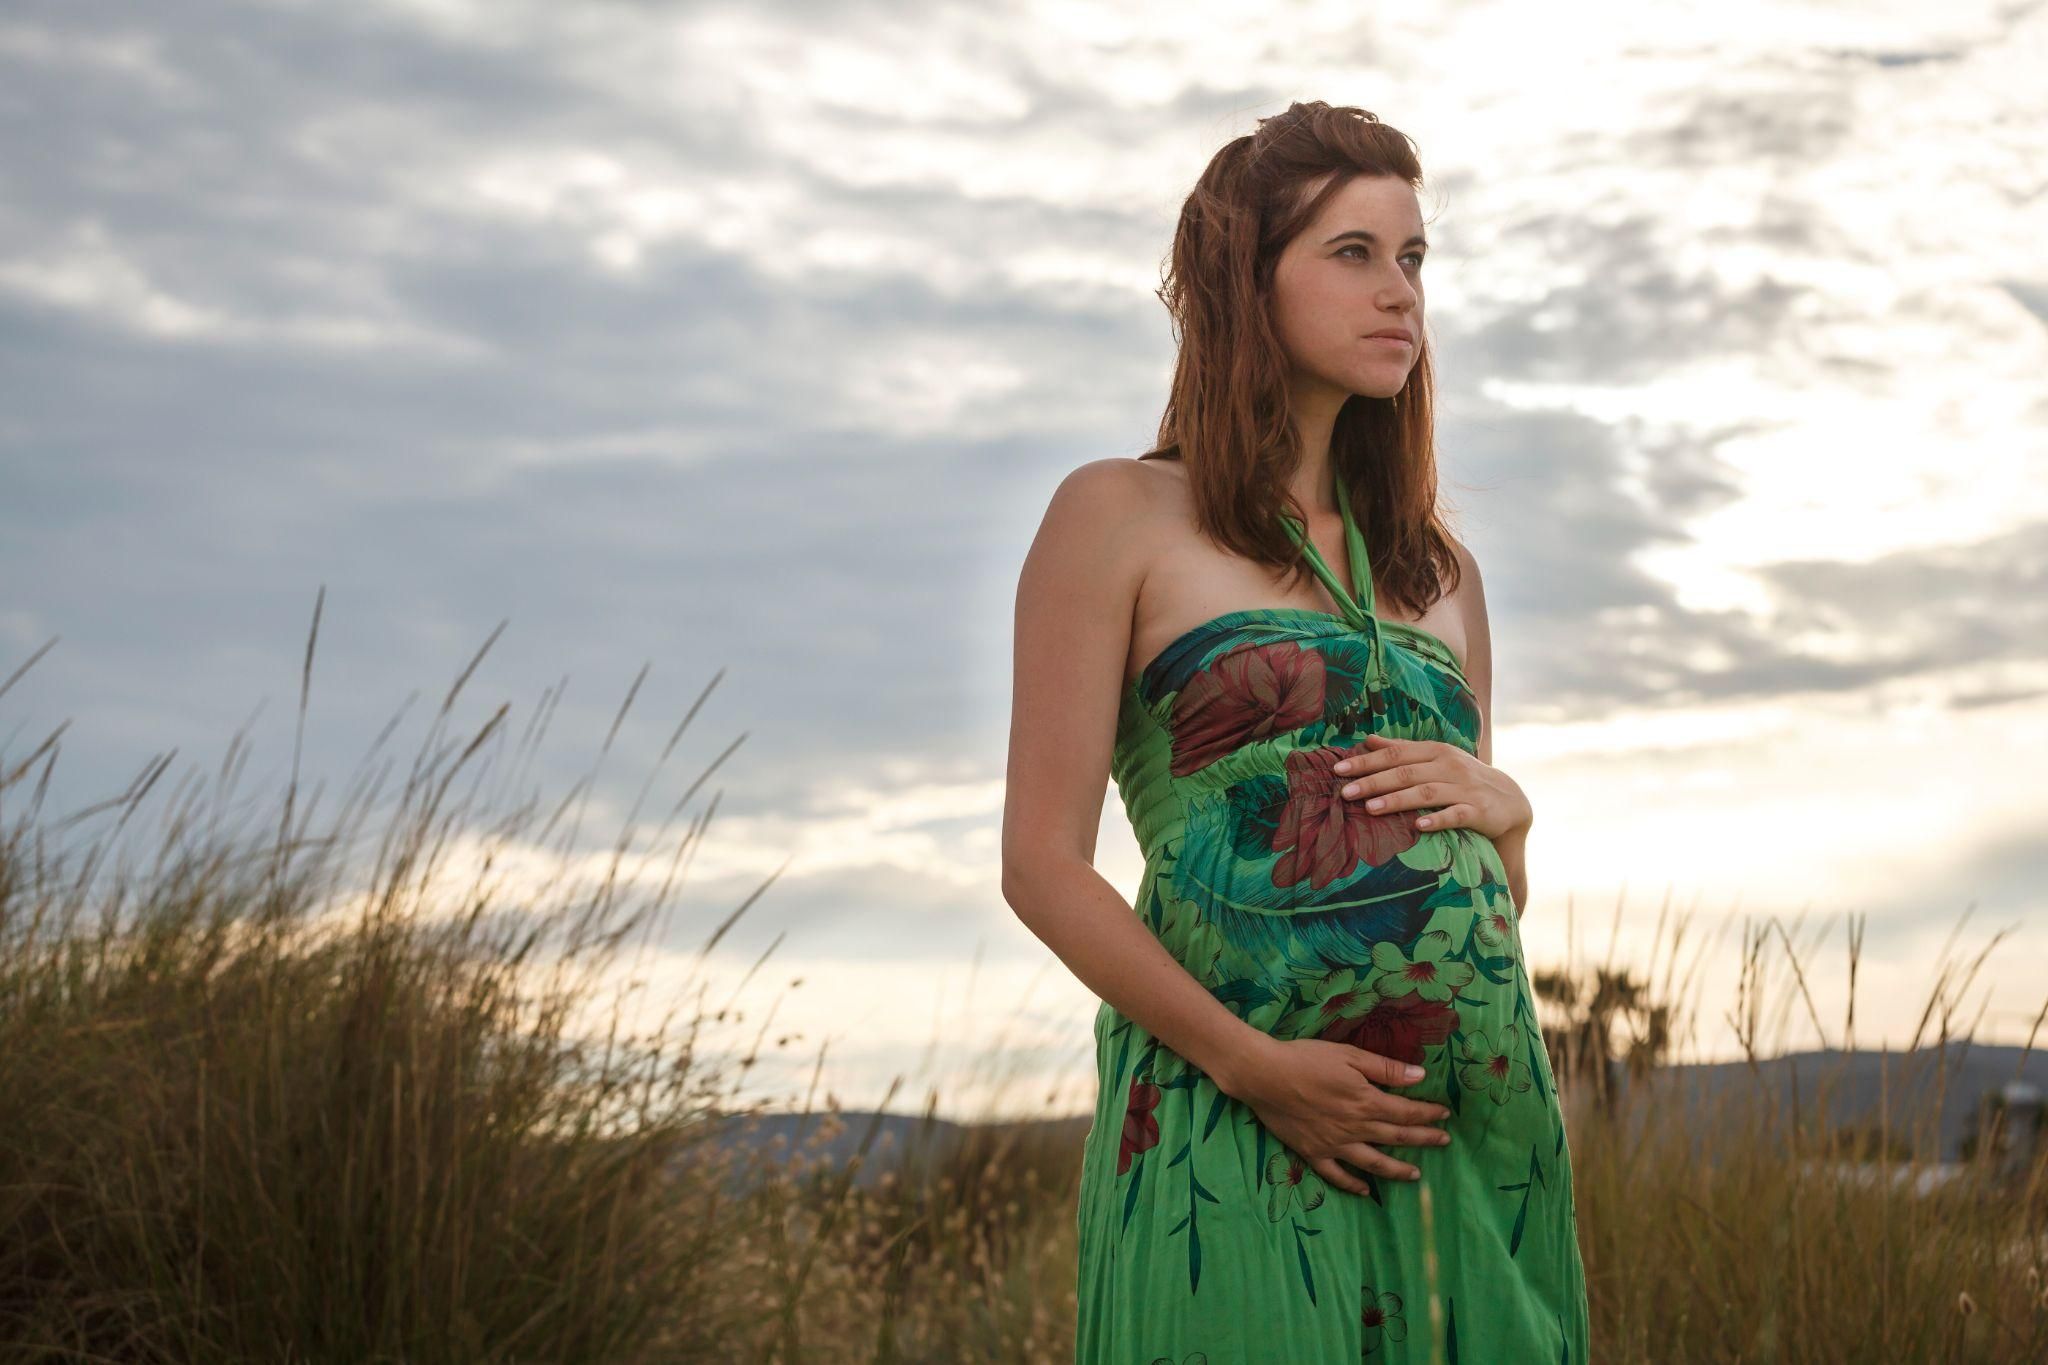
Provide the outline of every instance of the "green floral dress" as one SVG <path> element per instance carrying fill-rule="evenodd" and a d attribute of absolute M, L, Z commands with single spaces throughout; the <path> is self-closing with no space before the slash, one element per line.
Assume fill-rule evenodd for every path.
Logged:
<path fill-rule="evenodd" d="M 1378 816 L 1340 795 L 1335 761 L 1367 750 L 1367 734 L 1443 741 L 1475 753 L 1481 717 L 1454 653 L 1429 631 L 1376 617 L 1367 549 L 1339 475 L 1337 493 L 1354 584 L 1348 592 L 1292 516 L 1285 522 L 1342 613 L 1288 607 L 1235 610 L 1193 627 L 1150 662 L 1122 699 L 1111 769 L 1146 860 L 1136 911 L 1177 960 L 1246 1022 L 1277 1037 L 1333 1039 L 1426 1067 L 1427 1077 L 1396 1092 L 1448 1105 L 1450 1145 L 1386 1148 L 1421 1171 L 1420 1182 L 1359 1173 L 1373 1188 L 1369 1198 L 1330 1186 L 1205 1074 L 1104 1001 L 1094 1021 L 1099 1094 L 1085 1148 L 1078 1212 L 1077 1365 L 1310 1365 L 1358 1361 L 1402 1365 L 1585 1365 L 1589 1330 L 1568 1143 L 1527 977 L 1516 911 L 1492 840 L 1469 829 L 1418 830 L 1413 809 Z"/>

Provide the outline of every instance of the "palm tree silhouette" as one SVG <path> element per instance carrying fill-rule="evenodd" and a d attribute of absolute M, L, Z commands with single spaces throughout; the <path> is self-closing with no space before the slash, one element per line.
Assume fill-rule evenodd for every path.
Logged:
<path fill-rule="evenodd" d="M 1666 1059 L 1673 1044 L 1671 1006 L 1651 999 L 1649 982 L 1626 970 L 1595 965 L 1581 975 L 1559 967 L 1537 971 L 1532 977 L 1541 1001 L 1553 1017 L 1542 1025 L 1553 1072 L 1563 1087 L 1583 1084 L 1589 1087 L 1602 1110 L 1611 1112 L 1629 1079 L 1646 1074 Z"/>

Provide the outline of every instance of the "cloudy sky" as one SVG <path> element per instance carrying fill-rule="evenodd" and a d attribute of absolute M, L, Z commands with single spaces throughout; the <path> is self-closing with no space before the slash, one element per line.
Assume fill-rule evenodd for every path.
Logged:
<path fill-rule="evenodd" d="M 133 5 L 17 0 L 0 19 L 0 680 L 57 640 L 0 701 L 0 755 L 11 765 L 67 721 L 49 807 L 69 811 L 121 791 L 155 753 L 207 775 L 246 726 L 252 794 L 289 773 L 302 656 L 317 594 L 326 591 L 302 768 L 338 788 L 410 695 L 399 752 L 479 646 L 506 624 L 455 711 L 458 731 L 509 702 L 514 734 L 557 700 L 529 777 L 556 800 L 591 770 L 635 677 L 649 670 L 597 776 L 584 826 L 607 846 L 651 777 L 671 801 L 742 735 L 691 807 L 719 806 L 641 979 L 670 984 L 719 918 L 774 876 L 709 963 L 731 980 L 773 944 L 748 1020 L 794 1036 L 761 1075 L 801 1079 L 824 1047 L 828 1085 L 846 1104 L 874 1102 L 894 1075 L 950 1112 L 1085 1105 L 1092 998 L 1004 906 L 998 864 L 1015 574 L 1053 486 L 1077 463 L 1144 450 L 1158 419 L 1173 343 L 1154 290 L 1180 200 L 1216 148 L 1298 97 L 1367 106 L 1419 143 L 1449 510 L 1484 568 L 1495 642 L 1495 756 L 1535 804 L 1525 936 L 1536 965 L 1608 955 L 1641 961 L 1666 904 L 1722 945 L 1703 959 L 1700 1055 L 1726 1055 L 1727 992 L 1745 916 L 1796 919 L 1830 1041 L 1839 1042 L 1847 913 L 1868 914 L 1855 1040 L 1908 1042 L 1951 934 L 1964 955 L 2007 928 L 1968 1001 L 1983 1037 L 2023 1040 L 2048 978 L 2048 166 L 2048 5 L 1956 3 L 1545 6 L 701 4 L 481 0 Z M 1098 864 L 1129 893 L 1140 861 L 1112 791 Z M 672 757 L 661 750 L 714 676 Z"/>

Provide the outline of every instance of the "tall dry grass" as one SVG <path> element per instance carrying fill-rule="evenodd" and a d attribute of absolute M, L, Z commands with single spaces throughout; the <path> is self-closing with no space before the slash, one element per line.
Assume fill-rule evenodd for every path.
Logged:
<path fill-rule="evenodd" d="M 1830 1028 L 1815 1000 L 1817 942 L 1801 948 L 1799 922 L 1741 920 L 1732 987 L 1717 989 L 1714 1005 L 1742 1052 L 1735 1079 L 1709 1095 L 1678 1067 L 1699 1032 L 1706 951 L 1683 952 L 1692 916 L 1670 917 L 1668 904 L 1659 912 L 1648 973 L 1599 966 L 1537 975 L 1568 1116 L 1599 1360 L 1691 1362 L 2035 1362 L 2048 1360 L 2048 1147 L 2016 1162 L 1995 1140 L 1979 1142 L 1974 1159 L 1943 1162 L 1935 1119 L 1982 1017 L 1967 1017 L 1971 991 L 2011 930 L 1999 930 L 1971 957 L 1951 955 L 1971 911 L 1965 909 L 1931 971 L 1915 1029 L 1902 1051 L 1877 1053 L 1878 1093 L 1841 1115 L 1835 1102 L 1856 1060 L 1856 997 L 1865 921 L 1845 915 L 1845 1002 L 1839 1023 Z M 1804 1025 L 1807 1066 L 1781 1076 L 1792 1029 Z M 2017 1055 L 2024 1068 L 2048 1008 L 2043 1006 Z"/>
<path fill-rule="evenodd" d="M 298 746 L 282 801 L 237 825 L 234 787 L 248 755 L 238 734 L 213 782 L 166 784 L 174 753 L 154 758 L 119 797 L 67 815 L 43 810 L 64 727 L 0 771 L 0 1358 L 10 1362 L 432 1362 L 726 1359 L 750 1334 L 747 1267 L 731 1255 L 750 1213 L 727 1195 L 706 1139 L 735 1090 L 738 1067 L 698 1046 L 705 1015 L 637 1037 L 617 1028 L 596 1039 L 569 1029 L 634 936 L 652 928 L 675 884 L 647 870 L 678 869 L 705 835 L 709 809 L 669 834 L 722 753 L 653 835 L 666 860 L 642 851 L 633 825 L 586 876 L 576 840 L 595 772 L 557 802 L 505 801 L 554 710 L 546 701 L 491 790 L 485 788 L 509 740 L 505 705 L 470 735 L 448 734 L 454 707 L 496 633 L 451 685 L 379 826 L 369 827 L 396 765 L 381 755 L 398 717 L 380 735 L 329 826 L 312 828 L 323 790 L 300 791 Z M 316 607 L 299 700 L 302 743 L 319 623 Z M 48 646 L 0 685 L 4 696 Z"/>
<path fill-rule="evenodd" d="M 643 844 L 637 803 L 607 856 L 591 859 L 577 841 L 596 769 L 559 801 L 507 800 L 553 714 L 545 704 L 509 756 L 514 772 L 487 785 L 510 740 L 503 706 L 473 734 L 449 737 L 451 714 L 490 640 L 448 691 L 380 829 L 365 837 L 384 777 L 353 788 L 320 834 L 298 780 L 247 830 L 225 823 L 244 751 L 232 744 L 214 786 L 161 796 L 154 847 L 138 866 L 123 860 L 171 764 L 154 760 L 117 800 L 61 817 L 42 811 L 59 735 L 0 767 L 0 1353 L 5 1362 L 931 1362 L 1051 1362 L 1071 1358 L 1075 1194 L 1084 1118 L 942 1124 L 928 1095 L 907 1155 L 870 1181 L 877 1122 L 825 1104 L 814 1142 L 860 1131 L 852 1163 L 716 1140 L 760 1047 L 718 1043 L 729 1013 L 688 990 L 656 1031 L 572 1032 L 629 943 L 651 935 L 716 812 L 716 793 L 692 811 L 731 745 L 697 776 Z M 1666 905 L 1645 967 L 1570 962 L 1536 976 L 1547 1036 L 1565 1095 L 1598 1362 L 2040 1361 L 2048 1358 L 2044 1167 L 2001 1175 L 1989 1158 L 1922 1190 L 1936 1164 L 1922 1114 L 1944 1079 L 1913 1066 L 1947 1047 L 1902 1056 L 1894 1101 L 1875 1125 L 1834 1121 L 1823 1089 L 1788 1104 L 1764 1074 L 1788 1018 L 1807 1018 L 1826 1042 L 1853 1043 L 1853 1015 L 1831 1034 L 1812 1002 L 1813 963 L 1777 921 L 1744 927 L 1735 990 L 1715 998 L 1751 1058 L 1756 1085 L 1687 1106 L 1673 1070 L 1698 1032 L 1705 946 Z M 1998 939 L 1971 963 L 1937 968 L 1922 1023 L 1931 1044 L 1969 1036 L 1961 1003 Z M 760 894 L 706 929 L 700 961 Z M 317 608 L 299 707 L 303 731 L 319 622 Z M 704 700 L 700 695 L 659 757 L 666 764 Z M 1010 1063 L 994 1050 L 979 1065 L 999 1077 Z"/>

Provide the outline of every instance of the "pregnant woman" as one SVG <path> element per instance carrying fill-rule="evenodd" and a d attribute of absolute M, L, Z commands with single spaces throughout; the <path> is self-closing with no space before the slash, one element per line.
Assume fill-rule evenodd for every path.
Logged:
<path fill-rule="evenodd" d="M 1157 447 L 1137 459 L 1098 459 L 1068 473 L 1054 494 L 1020 576 L 1003 862 L 1005 896 L 1023 921 L 1102 999 L 1093 1030 L 1100 1085 L 1078 1202 L 1077 1362 L 1083 1365 L 1585 1364 L 1590 1344 L 1568 1145 L 1518 934 L 1531 807 L 1515 781 L 1490 764 L 1490 640 L 1478 566 L 1438 518 L 1416 159 L 1407 138 L 1359 109 L 1295 104 L 1220 151 L 1183 207 L 1164 290 L 1181 347 Z M 1134 907 L 1092 867 L 1103 796 L 1112 776 L 1146 861 Z"/>

